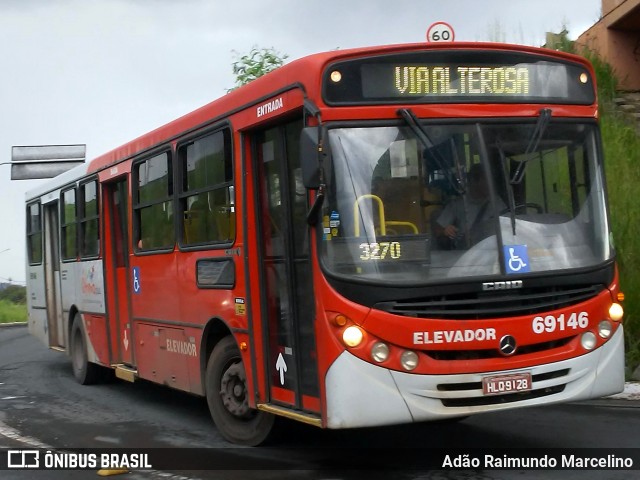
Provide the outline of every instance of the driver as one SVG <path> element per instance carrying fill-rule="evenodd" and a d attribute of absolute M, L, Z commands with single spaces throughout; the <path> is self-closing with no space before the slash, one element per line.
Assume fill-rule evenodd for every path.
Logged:
<path fill-rule="evenodd" d="M 466 194 L 456 197 L 446 205 L 436 221 L 435 232 L 440 247 L 448 249 L 466 249 L 488 236 L 489 232 L 494 232 L 491 222 L 495 215 L 492 206 L 485 174 L 481 164 L 473 164 L 469 170 L 467 177 L 467 190 Z M 502 203 L 498 197 L 498 203 Z"/>

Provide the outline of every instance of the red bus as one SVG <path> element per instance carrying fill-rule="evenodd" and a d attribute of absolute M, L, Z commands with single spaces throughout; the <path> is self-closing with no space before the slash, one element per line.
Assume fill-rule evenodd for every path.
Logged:
<path fill-rule="evenodd" d="M 624 388 L 623 310 L 609 222 L 594 73 L 584 58 L 544 49 L 497 44 L 453 43 L 397 45 L 327 52 L 296 60 L 205 106 L 59 176 L 26 195 L 30 330 L 52 348 L 67 352 L 79 383 L 97 382 L 113 371 L 124 380 L 143 379 L 206 397 L 217 428 L 229 441 L 255 446 L 267 438 L 277 415 L 332 429 L 462 418 L 483 412 L 587 399 L 617 393 Z"/>

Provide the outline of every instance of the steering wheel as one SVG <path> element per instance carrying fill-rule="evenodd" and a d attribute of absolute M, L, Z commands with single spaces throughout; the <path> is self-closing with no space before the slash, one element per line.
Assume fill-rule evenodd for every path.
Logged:
<path fill-rule="evenodd" d="M 530 208 L 536 210 L 536 213 L 540 214 L 544 212 L 544 208 L 539 204 L 531 202 L 520 204 L 515 204 L 515 212 L 521 211 L 520 212 L 526 213 L 526 210 Z M 509 212 L 511 210 L 507 207 L 502 210 L 498 215 L 503 215 Z"/>

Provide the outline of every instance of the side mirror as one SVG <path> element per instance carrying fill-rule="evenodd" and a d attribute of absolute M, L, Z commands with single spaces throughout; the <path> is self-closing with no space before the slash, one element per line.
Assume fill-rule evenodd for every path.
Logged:
<path fill-rule="evenodd" d="M 319 189 L 321 182 L 321 156 L 325 153 L 319 151 L 319 127 L 305 127 L 302 131 L 300 139 L 300 162 L 302 173 L 303 184 L 308 189 Z"/>

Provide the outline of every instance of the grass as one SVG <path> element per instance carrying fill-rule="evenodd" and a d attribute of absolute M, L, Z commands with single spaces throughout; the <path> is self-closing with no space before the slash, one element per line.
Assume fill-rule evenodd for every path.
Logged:
<path fill-rule="evenodd" d="M 627 364 L 633 371 L 640 363 L 640 259 L 637 248 L 640 235 L 640 205 L 637 199 L 637 186 L 640 182 L 640 139 L 635 127 L 628 118 L 618 113 L 612 108 L 605 108 L 601 121 L 601 126 L 605 156 L 605 165 L 610 206 L 611 226 L 616 247 L 622 290 L 625 294 L 625 344 L 627 353 Z"/>
<path fill-rule="evenodd" d="M 4 323 L 23 322 L 27 322 L 27 309 L 26 304 L 14 303 L 10 302 L 6 300 L 0 300 L 0 324 Z"/>

